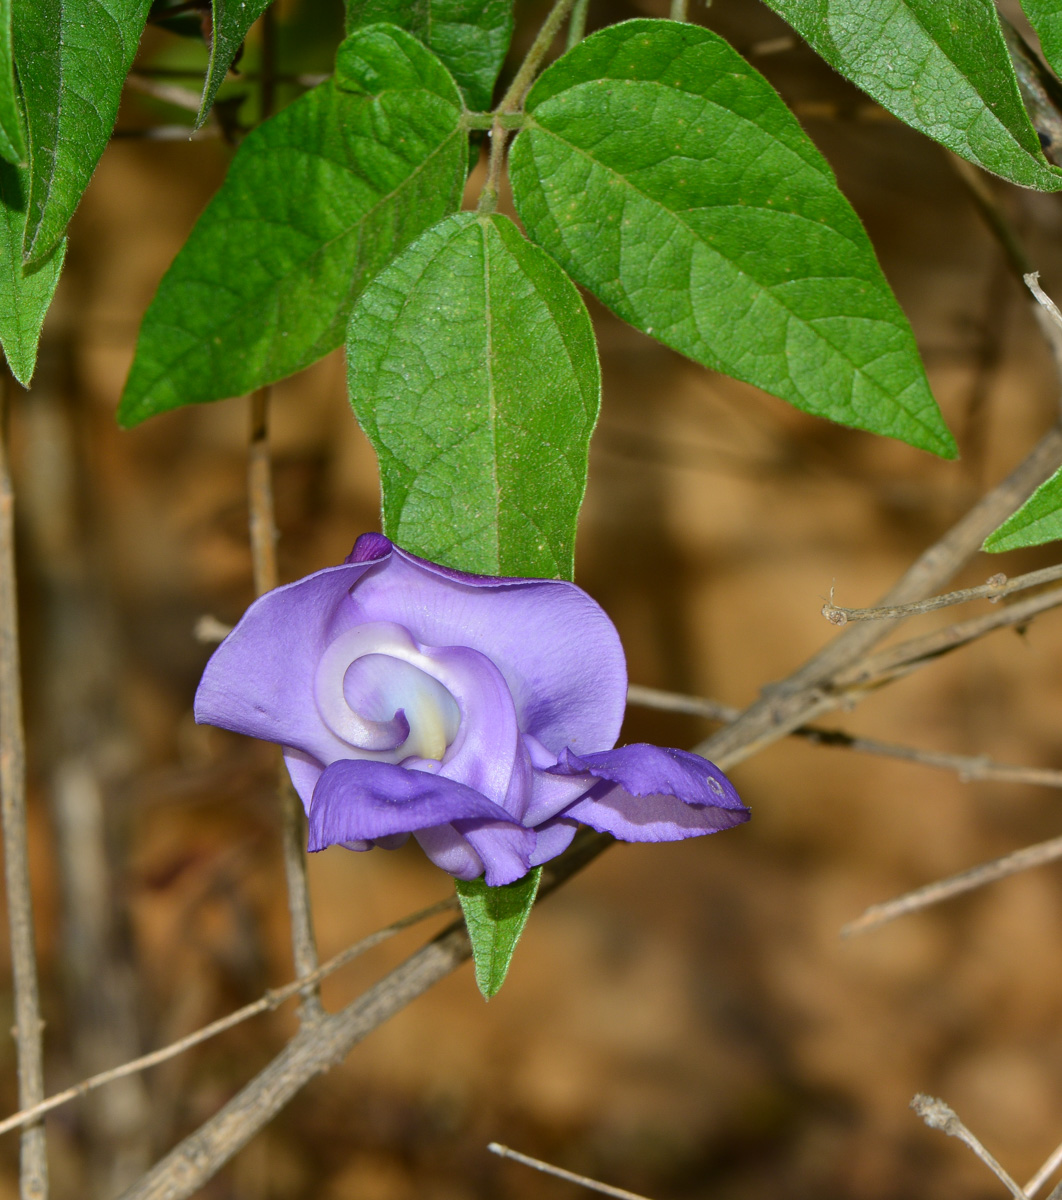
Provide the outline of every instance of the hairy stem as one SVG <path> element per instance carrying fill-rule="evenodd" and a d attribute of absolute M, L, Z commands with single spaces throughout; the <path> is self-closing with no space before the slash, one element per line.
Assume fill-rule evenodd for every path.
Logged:
<path fill-rule="evenodd" d="M 10 380 L 6 371 L 0 384 L 0 814 L 2 818 L 5 876 L 12 956 L 19 1101 L 21 1107 L 33 1106 L 43 1098 L 42 1022 L 40 1012 L 29 868 L 26 811 L 26 769 L 21 687 L 15 554 L 14 497 L 7 443 Z M 44 1125 L 36 1124 L 24 1128 L 21 1141 L 20 1200 L 46 1200 L 49 1191 Z"/>

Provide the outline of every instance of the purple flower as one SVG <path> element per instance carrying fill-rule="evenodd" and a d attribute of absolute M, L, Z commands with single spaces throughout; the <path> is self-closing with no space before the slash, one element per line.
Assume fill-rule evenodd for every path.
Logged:
<path fill-rule="evenodd" d="M 345 562 L 268 593 L 253 604 L 209 661 L 195 698 L 195 719 L 282 744 L 289 773 L 309 815 L 309 850 L 340 844 L 356 850 L 397 847 L 412 833 L 435 864 L 462 880 L 484 875 L 488 886 L 510 883 L 567 848 L 580 822 L 628 841 L 670 841 L 730 828 L 750 816 L 727 779 L 712 763 L 691 753 L 641 744 L 615 748 L 627 697 L 625 661 L 616 630 L 599 605 L 571 582 L 467 575 L 418 558 L 377 534 L 364 534 Z"/>

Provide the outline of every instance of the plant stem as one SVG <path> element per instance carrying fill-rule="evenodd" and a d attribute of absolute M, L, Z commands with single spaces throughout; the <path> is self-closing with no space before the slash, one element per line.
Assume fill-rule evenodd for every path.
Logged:
<path fill-rule="evenodd" d="M 270 388 L 256 390 L 251 397 L 251 426 L 249 446 L 248 481 L 250 516 L 250 536 L 256 594 L 261 595 L 279 585 L 268 426 Z M 277 751 L 277 778 L 282 820 L 282 842 L 291 922 L 294 967 L 297 978 L 310 975 L 318 968 L 318 962 L 306 867 L 305 842 L 305 819 L 300 802 L 292 786 L 281 757 Z M 300 1011 L 302 1020 L 312 1022 L 322 1015 L 318 988 L 306 992 Z"/>
<path fill-rule="evenodd" d="M 5 370 L 0 386 L 0 813 L 3 827 L 5 876 L 12 956 L 19 1101 L 21 1107 L 29 1107 L 43 1100 L 42 1022 L 40 1012 L 29 869 L 26 811 L 25 739 L 22 709 L 15 555 L 14 498 L 7 443 L 10 379 Z M 21 1138 L 20 1200 L 46 1200 L 48 1193 L 47 1161 L 44 1126 L 40 1124 L 25 1127 Z"/>
<path fill-rule="evenodd" d="M 496 109 L 498 113 L 514 112 L 520 109 L 542 61 L 545 57 L 575 0 L 557 0 L 547 17 L 513 80 Z"/>
<path fill-rule="evenodd" d="M 568 31 L 566 43 L 566 51 L 570 51 L 584 38 L 587 19 L 589 0 L 575 0 Z"/>
<path fill-rule="evenodd" d="M 496 208 L 509 131 L 500 118 L 520 110 L 540 65 L 553 42 L 575 0 L 557 0 L 554 5 L 505 94 L 495 110 L 495 119 L 490 132 L 491 146 L 487 175 L 477 206 L 479 213 L 492 213 Z"/>

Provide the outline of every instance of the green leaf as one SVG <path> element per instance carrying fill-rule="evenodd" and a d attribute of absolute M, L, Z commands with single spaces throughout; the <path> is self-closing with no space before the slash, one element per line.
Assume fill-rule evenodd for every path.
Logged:
<path fill-rule="evenodd" d="M 1062 467 L 1034 492 L 1028 500 L 985 540 L 982 549 L 991 552 L 998 552 L 1039 545 L 1062 538 Z"/>
<path fill-rule="evenodd" d="M 212 37 L 209 61 L 200 108 L 194 127 L 199 128 L 206 119 L 215 97 L 249 29 L 263 12 L 270 6 L 273 0 L 212 0 Z"/>
<path fill-rule="evenodd" d="M 1062 173 L 1048 164 L 1024 108 L 992 0 L 764 0 L 770 7 L 796 29 L 823 58 L 895 116 L 972 162 L 1015 183 L 1049 192 L 1062 188 Z"/>
<path fill-rule="evenodd" d="M 456 889 L 472 944 L 476 981 L 483 996 L 488 1000 L 496 994 L 503 984 L 517 943 L 524 929 L 538 889 L 542 868 L 538 867 L 513 883 L 498 887 L 488 887 L 481 877 L 471 881 L 456 880 Z"/>
<path fill-rule="evenodd" d="M 804 410 L 850 426 L 892 436 L 947 457 L 955 455 L 954 442 L 931 395 L 912 333 L 878 266 L 869 240 L 824 160 L 770 85 L 718 36 L 694 25 L 641 19 L 609 27 L 587 38 L 543 73 L 528 97 L 526 122 L 511 151 L 510 172 L 517 209 L 531 238 L 547 249 L 575 279 L 631 324 L 706 366 L 760 387 Z"/>
<path fill-rule="evenodd" d="M 27 261 L 41 261 L 54 250 L 86 188 L 114 127 L 124 80 L 135 54 L 151 0 L 14 0 L 14 45 L 26 116 L 31 175 L 24 252 Z"/>
<path fill-rule="evenodd" d="M 1039 39 L 1044 56 L 1049 64 L 1057 74 L 1062 73 L 1062 0 L 1021 0 L 1023 10 Z"/>
<path fill-rule="evenodd" d="M 509 47 L 513 30 L 513 0 L 346 0 L 347 31 L 377 21 L 387 21 L 406 29 L 428 45 L 448 67 L 460 87 L 471 110 L 483 110 L 490 106 L 493 88 Z"/>
<path fill-rule="evenodd" d="M 376 449 L 381 470 L 384 533 L 409 550 L 462 570 L 490 574 L 572 578 L 576 518 L 585 487 L 589 438 L 599 410 L 600 376 L 591 322 L 573 284 L 544 252 L 527 242 L 507 217 L 460 213 L 440 223 L 410 247 L 371 283 L 353 309 L 347 343 L 350 397 L 358 419 Z"/>
<path fill-rule="evenodd" d="M 12 39 L 13 34 L 12 27 L 13 7 L 12 0 L 0 0 L 0 158 L 15 164 L 20 163 L 25 153 L 25 148 L 15 75 Z"/>
<path fill-rule="evenodd" d="M 55 291 L 66 252 L 66 239 L 62 240 L 43 262 L 26 268 L 23 263 L 22 250 L 29 182 L 29 170 L 2 161 L 0 165 L 0 342 L 12 373 L 23 386 L 28 387 L 34 371 L 41 328 Z"/>
<path fill-rule="evenodd" d="M 414 37 L 394 27 L 378 25 L 357 32 L 341 43 L 334 78 L 302 97 L 255 130 L 241 144 L 225 180 L 164 277 L 143 322 L 136 353 L 119 410 L 119 421 L 127 426 L 174 407 L 243 394 L 306 367 L 341 343 L 352 302 L 372 277 L 422 231 L 459 206 L 465 177 L 466 145 L 458 90 L 442 64 Z"/>

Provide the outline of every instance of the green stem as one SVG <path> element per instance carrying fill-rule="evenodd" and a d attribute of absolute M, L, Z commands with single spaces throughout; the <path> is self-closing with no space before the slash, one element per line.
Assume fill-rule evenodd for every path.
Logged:
<path fill-rule="evenodd" d="M 546 55 L 575 0 L 557 0 L 518 71 L 496 110 L 498 114 L 512 112 L 520 108 L 534 80 L 535 75 L 542 61 Z"/>
<path fill-rule="evenodd" d="M 490 213 L 496 209 L 510 126 L 508 120 L 520 110 L 540 65 L 551 47 L 556 36 L 576 0 L 556 0 L 554 5 L 505 94 L 495 110 L 490 134 L 491 146 L 486 179 L 477 204 L 477 212 Z"/>
<path fill-rule="evenodd" d="M 685 22 L 688 20 L 688 0 L 671 0 L 670 13 L 670 19 L 674 21 Z"/>
<path fill-rule="evenodd" d="M 585 36 L 589 0 L 575 0 L 568 31 L 566 45 L 566 51 L 572 50 Z"/>

